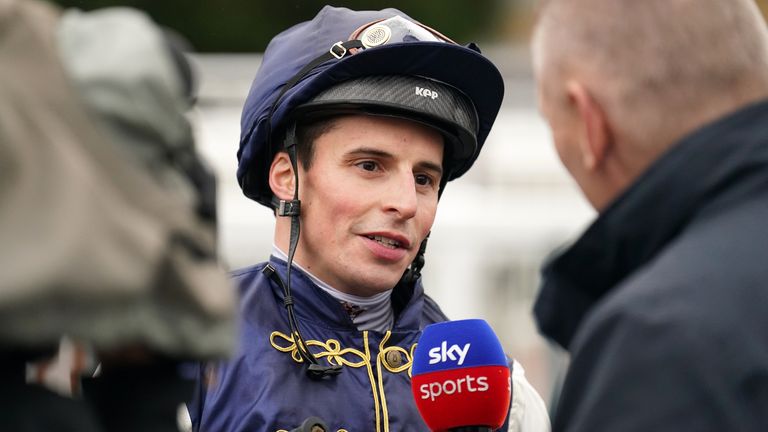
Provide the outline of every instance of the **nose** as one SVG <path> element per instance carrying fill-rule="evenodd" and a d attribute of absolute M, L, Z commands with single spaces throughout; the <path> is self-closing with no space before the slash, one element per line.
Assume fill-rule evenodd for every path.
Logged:
<path fill-rule="evenodd" d="M 418 196 L 415 181 L 412 172 L 408 171 L 393 177 L 388 186 L 383 202 L 385 211 L 396 215 L 402 219 L 408 219 L 412 218 L 416 215 L 418 204 Z"/>

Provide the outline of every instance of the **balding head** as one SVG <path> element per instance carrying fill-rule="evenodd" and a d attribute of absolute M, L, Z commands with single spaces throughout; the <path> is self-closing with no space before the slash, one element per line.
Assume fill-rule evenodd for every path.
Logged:
<path fill-rule="evenodd" d="M 624 145 L 629 159 L 643 163 L 635 171 L 640 171 L 657 155 L 687 133 L 724 114 L 768 96 L 768 30 L 753 0 L 548 0 L 541 8 L 533 44 L 534 63 L 542 104 L 548 104 L 550 110 L 566 109 L 569 103 L 568 82 L 578 82 L 604 115 L 609 127 L 609 139 Z"/>
<path fill-rule="evenodd" d="M 712 117 L 696 111 L 722 111 L 765 96 L 768 91 L 768 38 L 765 24 L 753 0 L 549 0 L 543 6 L 536 32 L 534 48 L 536 67 L 543 73 L 553 73 L 562 77 L 574 74 L 584 80 L 614 119 L 626 128 L 626 132 L 639 141 L 651 130 L 679 129 L 682 114 Z"/>

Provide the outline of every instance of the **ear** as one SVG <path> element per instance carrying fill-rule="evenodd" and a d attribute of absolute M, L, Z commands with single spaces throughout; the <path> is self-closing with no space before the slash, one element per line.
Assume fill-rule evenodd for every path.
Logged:
<path fill-rule="evenodd" d="M 286 152 L 278 152 L 275 156 L 272 162 L 269 174 L 269 185 L 274 195 L 280 199 L 289 200 L 293 198 L 295 177 L 292 165 L 289 157 Z"/>
<path fill-rule="evenodd" d="M 601 166 L 613 143 L 612 134 L 608 120 L 602 108 L 581 82 L 571 81 L 566 86 L 567 95 L 575 107 L 580 121 L 584 128 L 585 136 L 580 142 L 580 150 L 582 157 L 582 164 L 588 171 L 593 171 Z"/>

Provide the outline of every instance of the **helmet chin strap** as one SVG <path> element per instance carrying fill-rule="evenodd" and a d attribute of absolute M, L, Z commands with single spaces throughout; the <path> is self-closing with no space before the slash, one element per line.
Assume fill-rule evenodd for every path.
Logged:
<path fill-rule="evenodd" d="M 422 241 L 416 256 L 404 273 L 400 279 L 399 284 L 412 285 L 421 277 L 421 270 L 425 263 L 425 253 L 429 237 L 429 232 L 426 237 Z"/>
<path fill-rule="evenodd" d="M 308 367 L 306 371 L 309 378 L 318 380 L 337 375 L 342 372 L 341 365 L 321 365 L 315 356 L 309 349 L 300 331 L 293 308 L 294 302 L 291 292 L 291 281 L 292 265 L 300 234 L 300 212 L 301 204 L 299 198 L 298 167 L 296 151 L 295 122 L 288 129 L 285 139 L 286 147 L 294 172 L 294 196 L 292 200 L 279 200 L 276 207 L 278 216 L 291 218 L 290 238 L 288 254 L 286 283 L 284 283 L 274 268 L 269 264 L 264 268 L 263 273 L 279 286 L 284 291 L 284 305 L 288 315 L 288 319 L 298 352 L 302 359 L 307 362 Z"/>

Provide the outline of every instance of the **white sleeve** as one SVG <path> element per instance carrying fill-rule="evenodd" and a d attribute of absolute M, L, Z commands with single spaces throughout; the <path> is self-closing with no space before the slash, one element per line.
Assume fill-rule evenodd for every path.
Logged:
<path fill-rule="evenodd" d="M 509 432 L 550 432 L 551 429 L 549 415 L 546 406 L 544 402 L 537 392 L 525 378 L 525 372 L 522 366 L 515 360 L 513 365 L 512 374 L 512 382 L 513 398 L 509 415 Z"/>

